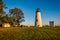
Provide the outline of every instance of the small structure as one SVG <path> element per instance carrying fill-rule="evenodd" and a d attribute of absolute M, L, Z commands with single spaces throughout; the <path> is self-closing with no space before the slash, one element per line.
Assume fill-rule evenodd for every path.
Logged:
<path fill-rule="evenodd" d="M 50 27 L 54 27 L 54 21 L 49 21 L 49 25 Z"/>
<path fill-rule="evenodd" d="M 10 27 L 12 26 L 8 23 L 3 23 L 3 27 Z"/>

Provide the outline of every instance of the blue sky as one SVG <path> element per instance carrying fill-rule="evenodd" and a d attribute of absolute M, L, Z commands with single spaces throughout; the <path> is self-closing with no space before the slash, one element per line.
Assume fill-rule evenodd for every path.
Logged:
<path fill-rule="evenodd" d="M 4 10 L 8 13 L 10 11 L 8 10 L 16 7 L 21 9 L 24 13 L 25 18 L 25 22 L 22 22 L 23 25 L 34 25 L 35 23 L 35 17 L 36 9 L 39 8 L 40 8 L 40 10 L 41 12 L 43 25 L 47 25 L 49 22 L 50 21 L 55 21 L 55 25 L 59 25 L 60 23 L 60 0 L 3 0 L 3 1 L 6 5 L 6 6 L 9 8 Z"/>

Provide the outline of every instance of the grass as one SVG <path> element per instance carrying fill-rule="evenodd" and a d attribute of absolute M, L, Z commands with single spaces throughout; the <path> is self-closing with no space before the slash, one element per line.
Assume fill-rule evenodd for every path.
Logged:
<path fill-rule="evenodd" d="M 33 27 L 27 27 L 23 28 L 17 27 L 11 27 L 9 28 L 0 28 L 0 40 L 60 40 L 60 27 L 56 27 L 52 28 L 46 27 L 39 28 Z"/>

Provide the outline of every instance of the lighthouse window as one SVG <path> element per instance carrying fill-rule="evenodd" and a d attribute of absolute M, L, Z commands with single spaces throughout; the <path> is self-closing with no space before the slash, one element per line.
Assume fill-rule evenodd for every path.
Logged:
<path fill-rule="evenodd" d="M 38 21 L 37 18 L 36 21 Z"/>

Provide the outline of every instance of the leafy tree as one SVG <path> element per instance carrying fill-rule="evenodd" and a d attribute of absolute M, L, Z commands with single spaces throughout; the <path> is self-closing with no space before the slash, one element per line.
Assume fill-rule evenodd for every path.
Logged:
<path fill-rule="evenodd" d="M 4 8 L 7 8 L 5 4 L 4 5 L 3 0 L 0 0 L 0 19 L 1 17 L 1 16 L 5 14 L 7 12 L 4 12 Z"/>
<path fill-rule="evenodd" d="M 6 14 L 6 15 L 2 17 L 2 22 L 5 23 L 10 23 L 12 26 L 13 22 L 13 18 L 8 16 L 8 14 Z"/>
<path fill-rule="evenodd" d="M 23 20 L 24 22 L 24 14 L 21 9 L 17 8 L 13 8 L 15 9 L 10 9 L 9 13 L 10 11 L 10 17 L 13 17 L 13 23 L 14 25 L 18 25 L 18 27 Z"/>
<path fill-rule="evenodd" d="M 3 9 L 5 8 L 5 6 L 2 0 L 0 0 L 0 26 L 3 22 L 2 19 L 2 15 L 5 13 Z"/>
<path fill-rule="evenodd" d="M 4 2 L 3 4 L 2 0 L 0 0 L 0 18 L 4 12 L 3 10 L 5 7 Z"/>
<path fill-rule="evenodd" d="M 12 25 L 20 25 L 21 22 L 24 21 L 24 14 L 21 9 L 17 8 L 11 9 L 9 10 L 10 14 L 11 15 L 9 15 L 4 12 L 4 8 L 8 8 L 6 7 L 5 6 L 5 5 L 2 0 L 0 0 L 0 24 L 3 24 L 5 22 L 10 23 Z"/>

